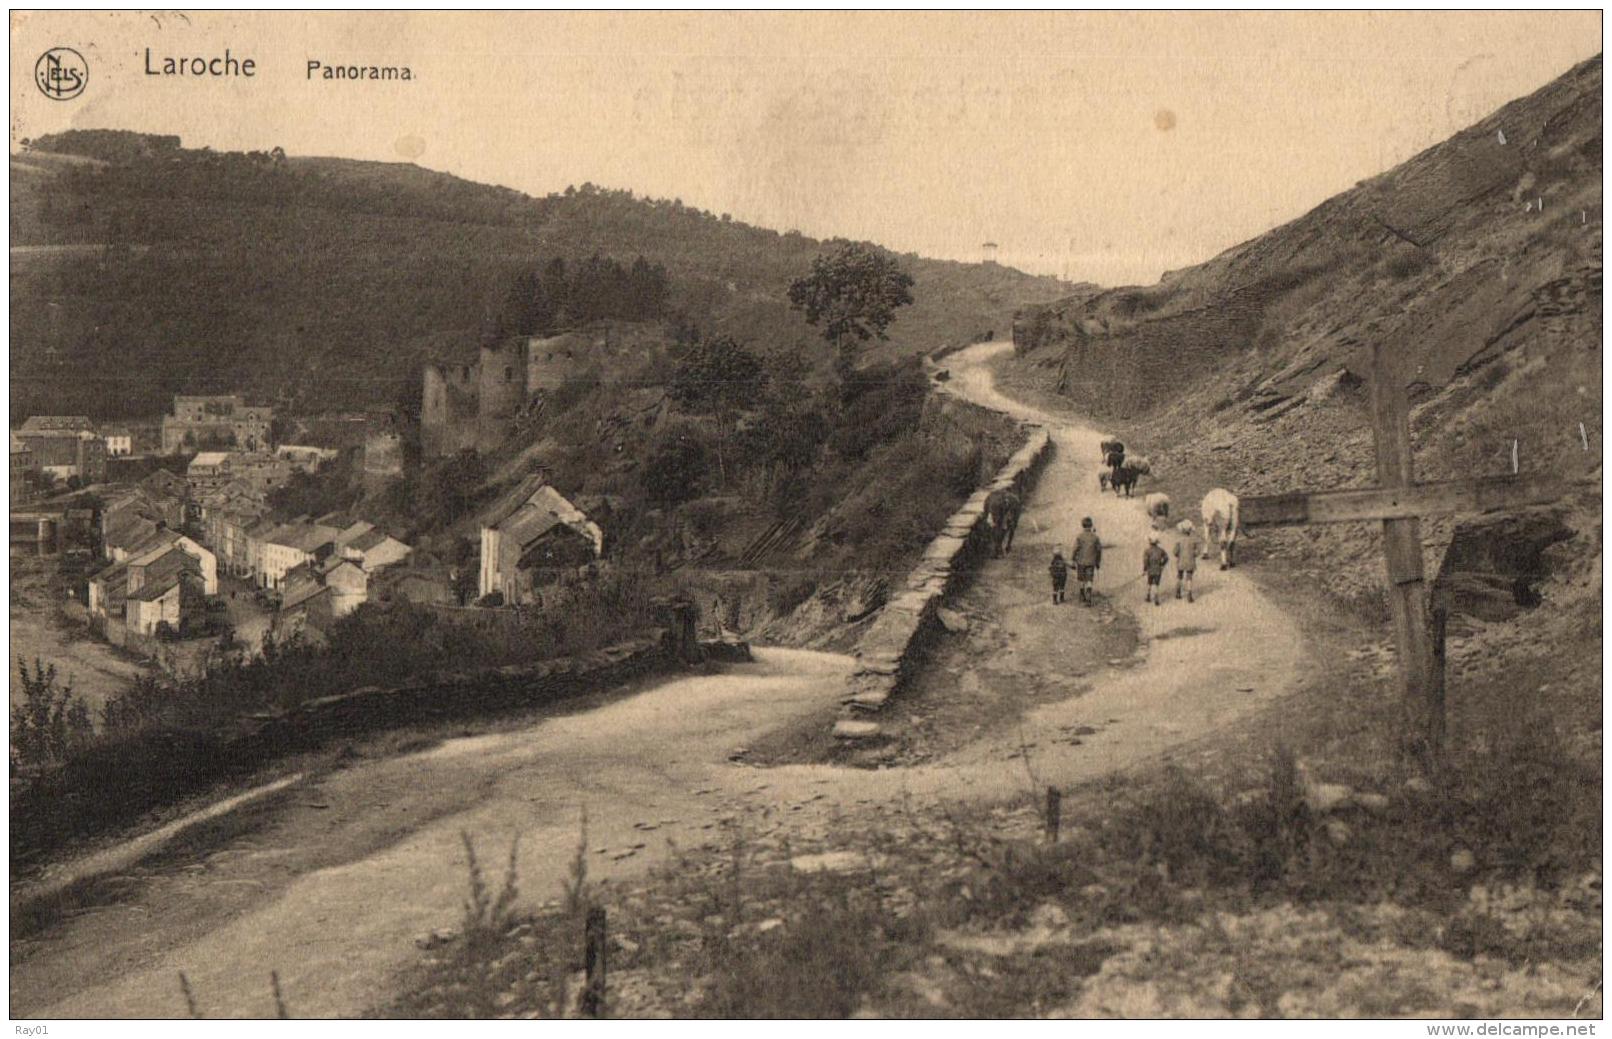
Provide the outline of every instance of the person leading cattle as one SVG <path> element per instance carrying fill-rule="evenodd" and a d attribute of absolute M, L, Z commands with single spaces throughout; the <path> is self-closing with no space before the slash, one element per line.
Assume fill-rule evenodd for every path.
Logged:
<path fill-rule="evenodd" d="M 1014 534 L 1022 511 L 1022 501 L 1012 489 L 1000 488 L 990 492 L 985 501 L 985 510 L 990 520 L 994 557 L 1000 558 L 1011 551 Z"/>
<path fill-rule="evenodd" d="M 1092 518 L 1087 517 L 1082 520 L 1082 530 L 1077 537 L 1073 548 L 1072 559 L 1075 566 L 1081 601 L 1089 606 L 1093 604 L 1092 587 L 1096 570 L 1100 568 L 1102 552 L 1102 542 L 1095 532 Z"/>
<path fill-rule="evenodd" d="M 1181 598 L 1184 585 L 1188 603 L 1193 602 L 1192 582 L 1198 559 L 1203 550 L 1203 543 L 1196 533 L 1190 520 L 1183 520 L 1179 528 L 1181 536 L 1176 545 L 1174 553 L 1177 567 L 1177 583 L 1175 593 L 1177 599 Z"/>

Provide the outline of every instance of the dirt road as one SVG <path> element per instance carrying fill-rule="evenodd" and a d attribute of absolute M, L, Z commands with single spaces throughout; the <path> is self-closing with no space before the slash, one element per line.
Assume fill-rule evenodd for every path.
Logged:
<path fill-rule="evenodd" d="M 477 837 L 484 869 L 496 882 L 512 837 L 521 833 L 520 876 L 526 898 L 554 898 L 577 843 L 580 809 L 587 808 L 589 867 L 595 877 L 625 876 L 666 855 L 668 838 L 684 849 L 719 839 L 723 822 L 736 821 L 752 832 L 820 833 L 872 801 L 1001 800 L 1027 791 L 1020 748 L 1033 741 L 1030 765 L 1039 782 L 1067 785 L 1149 761 L 1168 749 L 1232 723 L 1290 687 L 1303 654 L 1298 630 L 1239 572 L 1206 571 L 1198 603 L 1142 608 L 1138 573 L 1147 524 L 1140 501 L 1099 494 L 1095 480 L 1098 432 L 1006 399 L 995 391 L 986 364 L 1009 346 L 988 343 L 950 358 L 953 392 L 1049 425 L 1057 451 L 1030 500 L 1011 557 L 987 564 L 981 576 L 1002 604 L 1007 647 L 993 650 L 992 681 L 1001 681 L 1004 655 L 1012 673 L 1030 676 L 1094 667 L 1081 693 L 1033 708 L 1018 725 L 991 730 L 932 765 L 875 771 L 808 765 L 761 769 L 730 763 L 731 754 L 767 732 L 822 712 L 842 695 L 849 658 L 800 651 L 762 650 L 758 661 L 723 674 L 670 681 L 604 706 L 516 732 L 454 740 L 434 749 L 357 765 L 276 796 L 252 827 L 207 854 L 165 861 L 139 879 L 138 890 L 12 951 L 12 1014 L 39 1018 L 171 1016 L 185 1012 L 176 975 L 185 970 L 207 1016 L 261 1016 L 272 1012 L 267 972 L 278 969 L 288 1004 L 297 1016 L 351 1016 L 384 1001 L 398 969 L 413 961 L 413 936 L 454 923 L 466 888 L 461 830 Z M 1122 603 L 1133 597 L 1144 641 L 1138 657 L 1123 661 L 1070 661 L 1060 627 L 1092 622 L 1093 611 L 1047 602 L 1045 568 L 1054 544 L 1068 547 L 1084 515 L 1093 516 L 1107 549 L 1097 588 Z M 1086 731 L 1077 746 L 1058 737 L 1077 729 Z"/>

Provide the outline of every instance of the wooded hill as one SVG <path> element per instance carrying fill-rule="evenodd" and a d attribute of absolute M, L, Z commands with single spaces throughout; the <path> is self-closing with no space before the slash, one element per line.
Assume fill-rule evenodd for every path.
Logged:
<path fill-rule="evenodd" d="M 183 149 L 178 139 L 112 131 L 75 131 L 36 140 L 12 158 L 12 409 L 125 417 L 158 414 L 173 393 L 239 390 L 297 409 L 346 408 L 395 399 L 423 359 L 448 339 L 472 341 L 492 328 L 518 274 L 558 258 L 575 268 L 598 256 L 627 265 L 639 257 L 669 274 L 668 320 L 751 341 L 761 353 L 802 352 L 815 367 L 827 365 L 827 347 L 786 302 L 787 284 L 804 273 L 824 244 L 799 234 L 758 228 L 671 201 L 585 185 L 540 199 L 404 164 L 284 156 L 280 149 L 242 154 Z M 1006 329 L 1017 306 L 1067 295 L 1072 286 L 995 265 L 903 258 L 916 280 L 915 304 L 902 313 L 884 353 L 912 353 Z"/>

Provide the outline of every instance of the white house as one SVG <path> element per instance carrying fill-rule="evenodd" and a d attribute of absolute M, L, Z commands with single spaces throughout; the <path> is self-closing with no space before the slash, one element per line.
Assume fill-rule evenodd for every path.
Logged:
<path fill-rule="evenodd" d="M 159 623 L 166 621 L 174 630 L 179 628 L 182 616 L 183 575 L 172 575 L 165 580 L 151 584 L 129 594 L 126 607 L 126 622 L 131 629 L 143 635 L 154 635 Z"/>
<path fill-rule="evenodd" d="M 508 604 L 527 600 L 535 573 L 567 568 L 602 555 L 603 535 L 601 528 L 539 476 L 525 478 L 513 491 L 483 513 L 481 520 L 479 595 L 486 596 L 495 592 L 503 595 Z M 554 542 L 550 549 L 541 549 L 539 543 L 546 540 Z M 573 545 L 561 548 L 566 540 Z"/>
<path fill-rule="evenodd" d="M 126 456 L 132 454 L 132 436 L 129 430 L 125 428 L 112 428 L 104 431 L 103 436 L 106 446 L 106 452 L 109 457 Z"/>
<path fill-rule="evenodd" d="M 312 564 L 322 559 L 334 545 L 336 537 L 340 532 L 336 528 L 314 524 L 294 523 L 282 525 L 262 536 L 258 576 L 259 585 L 266 588 L 280 589 L 287 572 L 304 563 Z"/>

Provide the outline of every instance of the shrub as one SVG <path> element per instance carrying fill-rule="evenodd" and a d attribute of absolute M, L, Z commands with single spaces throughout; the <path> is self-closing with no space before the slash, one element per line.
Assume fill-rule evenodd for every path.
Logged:
<path fill-rule="evenodd" d="M 88 708 L 82 699 L 73 694 L 71 682 L 59 683 L 55 665 L 44 665 L 37 657 L 31 674 L 25 659 L 18 658 L 19 684 L 22 692 L 21 701 L 12 707 L 11 718 L 12 753 L 15 760 L 25 765 L 42 765 L 62 760 L 73 750 L 87 742 L 93 734 Z"/>
<path fill-rule="evenodd" d="M 712 456 L 703 436 L 691 425 L 684 425 L 663 435 L 652 448 L 643 468 L 642 488 L 652 500 L 664 504 L 678 504 L 699 497 L 707 482 L 712 463 Z"/>

